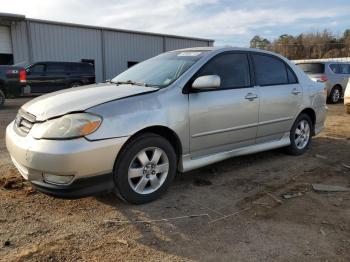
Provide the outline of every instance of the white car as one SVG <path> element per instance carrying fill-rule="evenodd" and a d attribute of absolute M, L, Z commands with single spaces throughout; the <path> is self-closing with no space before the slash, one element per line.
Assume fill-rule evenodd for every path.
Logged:
<path fill-rule="evenodd" d="M 344 102 L 345 110 L 349 115 L 350 113 L 350 81 L 349 79 L 345 92 L 344 97 Z"/>

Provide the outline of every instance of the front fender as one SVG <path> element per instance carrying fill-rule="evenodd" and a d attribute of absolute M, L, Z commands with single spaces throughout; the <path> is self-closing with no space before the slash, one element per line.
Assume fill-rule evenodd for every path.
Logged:
<path fill-rule="evenodd" d="M 109 139 L 111 138 L 131 136 L 139 131 L 148 127 L 157 126 L 162 126 L 167 127 L 175 132 L 179 138 L 184 152 L 188 152 L 189 142 L 188 111 L 188 99 L 187 95 L 181 93 L 181 89 L 173 88 L 152 93 L 148 93 L 113 101 L 90 108 L 88 112 L 94 113 L 103 116 L 103 121 L 99 129 L 86 138 L 92 140 Z"/>

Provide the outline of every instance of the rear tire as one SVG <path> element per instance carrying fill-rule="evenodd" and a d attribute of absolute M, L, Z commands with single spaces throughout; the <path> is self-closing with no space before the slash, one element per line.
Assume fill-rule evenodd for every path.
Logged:
<path fill-rule="evenodd" d="M 308 115 L 303 113 L 299 115 L 292 127 L 290 133 L 290 140 L 291 144 L 286 148 L 288 153 L 292 155 L 300 155 L 304 153 L 309 147 L 312 140 L 312 135 L 313 125 L 311 120 L 309 116 Z"/>
<path fill-rule="evenodd" d="M 5 96 L 4 92 L 1 90 L 0 91 L 0 107 L 2 107 L 4 105 L 6 97 Z"/>
<path fill-rule="evenodd" d="M 79 82 L 74 82 L 70 84 L 70 88 L 82 86 L 83 85 Z"/>
<path fill-rule="evenodd" d="M 332 104 L 336 104 L 339 103 L 340 99 L 341 99 L 342 91 L 340 86 L 336 86 L 334 87 L 333 87 L 328 98 L 328 102 Z"/>
<path fill-rule="evenodd" d="M 116 163 L 114 173 L 114 180 L 116 187 L 116 192 L 117 196 L 130 203 L 139 204 L 150 202 L 160 197 L 168 188 L 172 182 L 175 176 L 177 167 L 177 157 L 174 149 L 167 139 L 155 134 L 147 133 L 139 136 L 134 139 L 121 151 Z"/>

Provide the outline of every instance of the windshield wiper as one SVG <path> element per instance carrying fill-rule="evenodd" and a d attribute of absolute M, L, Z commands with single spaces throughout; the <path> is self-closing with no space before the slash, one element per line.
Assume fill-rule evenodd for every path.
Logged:
<path fill-rule="evenodd" d="M 126 80 L 128 81 L 115 81 L 117 82 L 111 81 L 111 83 L 117 84 L 115 85 L 120 85 L 125 84 L 132 85 L 143 86 L 147 87 L 149 86 L 145 83 L 140 83 L 130 80 Z"/>

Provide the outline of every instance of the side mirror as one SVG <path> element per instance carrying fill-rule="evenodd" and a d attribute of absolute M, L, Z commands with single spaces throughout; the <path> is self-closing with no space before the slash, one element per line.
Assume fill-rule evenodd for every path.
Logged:
<path fill-rule="evenodd" d="M 202 90 L 212 90 L 217 89 L 220 87 L 221 81 L 220 77 L 217 75 L 208 75 L 199 77 L 193 82 L 192 87 L 193 89 Z"/>

